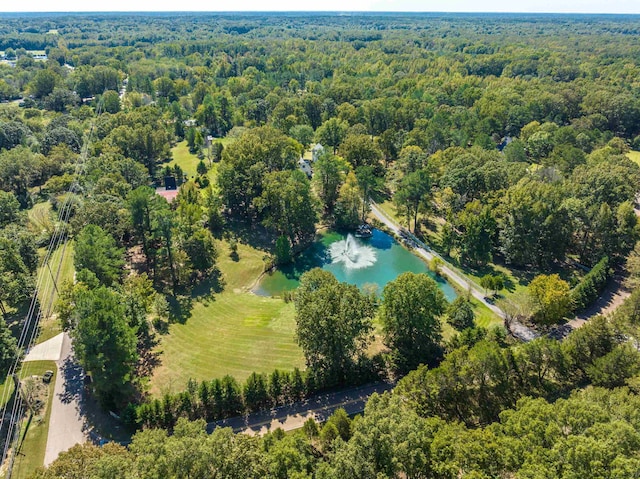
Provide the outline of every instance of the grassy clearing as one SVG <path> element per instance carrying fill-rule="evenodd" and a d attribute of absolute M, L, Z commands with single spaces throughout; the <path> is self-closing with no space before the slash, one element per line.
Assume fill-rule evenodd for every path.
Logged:
<path fill-rule="evenodd" d="M 189 152 L 188 146 L 186 140 L 179 143 L 171 149 L 173 160 L 161 166 L 163 167 L 168 165 L 172 167 L 177 164 L 183 169 L 187 178 L 192 179 L 198 176 L 197 171 L 197 166 L 200 161 L 197 156 Z M 209 164 L 209 161 L 205 158 L 205 163 L 209 168 L 207 175 L 212 182 L 215 181 L 217 174 L 217 163 Z M 221 139 L 215 139 L 214 142 L 219 142 L 226 146 L 236 140 L 233 138 L 223 138 Z"/>
<path fill-rule="evenodd" d="M 186 324 L 175 324 L 170 327 L 170 334 L 162 340 L 160 348 L 163 352 L 161 365 L 154 374 L 151 385 L 151 393 L 156 396 L 165 392 L 183 390 L 189 377 L 199 380 L 221 377 L 229 373 L 241 382 L 254 371 L 268 373 L 275 369 L 288 370 L 304 365 L 301 351 L 294 341 L 295 322 L 293 304 L 285 304 L 282 300 L 260 297 L 246 293 L 223 292 L 208 304 L 201 302 L 195 304 Z"/>
<path fill-rule="evenodd" d="M 407 228 L 406 218 L 398 215 L 397 210 L 394 204 L 391 200 L 386 200 L 381 202 L 376 203 L 378 207 L 382 210 L 385 215 L 392 219 L 401 226 Z"/>
<path fill-rule="evenodd" d="M 0 407 L 4 407 L 5 404 L 9 401 L 14 390 L 15 389 L 13 380 L 9 379 L 8 381 L 6 376 L 2 376 L 0 379 L 1 380 L 0 385 Z"/>
<path fill-rule="evenodd" d="M 40 302 L 43 308 L 43 314 L 40 324 L 40 331 L 36 340 L 36 344 L 47 340 L 63 331 L 59 321 L 53 314 L 53 307 L 57 298 L 57 292 L 51 279 L 57 277 L 57 282 L 58 288 L 67 281 L 73 281 L 74 274 L 75 270 L 73 261 L 74 243 L 70 240 L 65 247 L 61 246 L 52 254 L 48 264 L 39 268 L 38 274 L 50 275 L 42 283 L 43 287 L 38 292 Z"/>
<path fill-rule="evenodd" d="M 54 385 L 57 378 L 57 371 L 55 362 L 51 361 L 35 361 L 24 364 L 23 378 L 33 375 L 41 376 L 47 370 L 53 370 L 54 376 L 48 386 L 48 395 L 45 407 L 40 413 L 32 418 L 30 422 L 27 420 L 23 421 L 20 439 L 20 443 L 14 466 L 12 477 L 17 479 L 21 479 L 31 477 L 35 470 L 43 465 L 46 446 L 51 408 L 54 392 Z"/>
<path fill-rule="evenodd" d="M 535 274 L 531 272 L 517 271 L 505 267 L 505 266 L 490 263 L 479 270 L 473 270 L 467 267 L 462 267 L 461 270 L 466 276 L 479 285 L 482 277 L 488 274 L 496 275 L 500 274 L 504 277 L 505 289 L 499 292 L 505 297 L 509 297 L 526 291 L 528 285 Z"/>
<path fill-rule="evenodd" d="M 74 274 L 74 264 L 73 260 L 74 250 L 74 244 L 73 240 L 69 240 L 66 244 L 59 247 L 52 253 L 47 265 L 41 266 L 38 271 L 38 275 L 44 274 L 49 276 L 43 279 L 42 286 L 39 291 L 39 299 L 42 304 L 47 305 L 53 295 L 54 302 L 57 298 L 57 293 L 53 283 L 53 279 L 57 280 L 58 287 L 66 281 L 72 281 Z M 44 248 L 41 253 L 45 253 Z"/>
<path fill-rule="evenodd" d="M 475 315 L 475 321 L 476 325 L 480 327 L 489 328 L 497 326 L 502 326 L 504 321 L 499 317 L 491 310 L 485 305 L 476 299 L 472 297 L 471 302 Z"/>
<path fill-rule="evenodd" d="M 640 151 L 636 151 L 632 150 L 627 153 L 627 157 L 636 163 L 640 166 Z"/>
<path fill-rule="evenodd" d="M 182 141 L 171 149 L 173 160 L 167 164 L 172 167 L 177 164 L 181 167 L 185 174 L 190 179 L 197 176 L 197 166 L 200 161 L 196 155 L 190 153 L 186 141 Z M 160 165 L 164 167 L 165 165 Z"/>
<path fill-rule="evenodd" d="M 52 232 L 54 228 L 54 219 L 53 217 L 51 204 L 49 201 L 35 204 L 28 212 L 29 227 L 36 235 L 44 232 Z"/>
<path fill-rule="evenodd" d="M 203 295 L 195 298 L 189 316 L 183 324 L 172 324 L 167 335 L 162 337 L 158 350 L 162 351 L 161 364 L 156 370 L 151 381 L 150 392 L 155 396 L 171 391 L 175 392 L 183 389 L 189 377 L 201 380 L 219 377 L 229 374 L 241 382 L 252 372 L 270 372 L 275 369 L 290 370 L 304 365 L 302 353 L 294 339 L 295 322 L 293 304 L 278 299 L 256 296 L 249 291 L 263 270 L 263 252 L 244 244 L 238 244 L 238 261 L 234 261 L 229 255 L 230 251 L 226 242 L 220 242 L 219 266 L 223 275 L 224 291 L 214 295 Z"/>
<path fill-rule="evenodd" d="M 499 327 L 503 327 L 503 322 L 496 314 L 479 301 L 472 297 L 470 300 L 475 316 L 475 326 L 490 329 L 488 328 Z M 451 339 L 454 335 L 458 333 L 453 327 L 446 322 L 446 318 L 441 318 L 442 324 L 442 333 L 443 339 L 447 341 Z"/>

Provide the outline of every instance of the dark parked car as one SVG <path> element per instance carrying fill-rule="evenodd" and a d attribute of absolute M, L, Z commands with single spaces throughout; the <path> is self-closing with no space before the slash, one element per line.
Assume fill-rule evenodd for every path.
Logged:
<path fill-rule="evenodd" d="M 42 379 L 44 383 L 49 383 L 51 380 L 53 376 L 53 371 L 49 370 L 48 370 L 43 374 Z"/>

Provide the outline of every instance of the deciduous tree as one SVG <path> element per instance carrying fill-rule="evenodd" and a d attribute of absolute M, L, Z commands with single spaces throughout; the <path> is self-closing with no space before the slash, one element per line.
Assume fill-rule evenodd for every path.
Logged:
<path fill-rule="evenodd" d="M 308 367 L 326 381 L 327 385 L 345 381 L 348 377 L 359 357 L 363 355 L 370 340 L 374 310 L 374 304 L 371 298 L 364 295 L 356 286 L 338 282 L 336 278 L 329 272 L 316 268 L 302 275 L 295 297 L 296 315 L 296 338 L 303 350 Z"/>
<path fill-rule="evenodd" d="M 421 363 L 434 361 L 439 353 L 439 342 L 441 338 L 441 329 L 440 316 L 446 311 L 446 299 L 435 281 L 425 274 L 417 274 L 408 272 L 402 274 L 385 286 L 382 295 L 383 299 L 380 315 L 384 330 L 385 344 L 391 348 L 397 366 L 403 370 L 408 370 Z"/>

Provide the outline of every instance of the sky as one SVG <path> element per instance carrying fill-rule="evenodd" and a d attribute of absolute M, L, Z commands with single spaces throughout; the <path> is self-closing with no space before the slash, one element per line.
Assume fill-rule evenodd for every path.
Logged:
<path fill-rule="evenodd" d="M 640 0 L 268 0 L 233 0 L 229 1 L 211 0 L 183 0 L 179 2 L 172 0 L 111 0 L 95 2 L 84 0 L 23 0 L 19 1 L 1 0 L 0 5 L 0 12 L 101 11 L 272 11 L 357 11 L 468 12 L 547 12 L 570 13 L 640 13 Z"/>

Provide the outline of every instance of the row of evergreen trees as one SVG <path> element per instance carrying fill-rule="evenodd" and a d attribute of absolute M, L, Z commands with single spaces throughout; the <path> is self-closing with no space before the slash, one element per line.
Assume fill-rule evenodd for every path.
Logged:
<path fill-rule="evenodd" d="M 229 374 L 221 379 L 200 382 L 190 379 L 185 390 L 176 394 L 165 394 L 162 399 L 156 399 L 143 403 L 136 408 L 135 414 L 130 414 L 129 421 L 133 427 L 151 428 L 156 427 L 172 430 L 178 419 L 182 417 L 191 420 L 202 418 L 209 422 L 271 407 L 277 407 L 298 401 L 326 387 L 315 374 L 295 368 L 292 372 L 274 370 L 270 375 L 253 373 L 241 384 Z"/>

